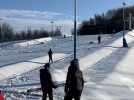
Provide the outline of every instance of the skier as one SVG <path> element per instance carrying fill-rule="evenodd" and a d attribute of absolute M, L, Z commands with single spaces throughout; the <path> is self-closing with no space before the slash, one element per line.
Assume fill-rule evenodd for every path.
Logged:
<path fill-rule="evenodd" d="M 98 39 L 98 44 L 102 43 L 101 42 L 101 36 L 99 34 Z"/>
<path fill-rule="evenodd" d="M 4 97 L 4 95 L 0 89 L 0 100 L 5 100 Z"/>
<path fill-rule="evenodd" d="M 57 87 L 54 83 L 52 79 L 52 78 L 51 74 L 49 70 L 50 64 L 48 63 L 46 64 L 45 64 L 43 69 L 40 69 L 40 77 L 41 87 L 43 94 L 43 99 L 41 100 L 46 100 L 48 94 L 49 97 L 49 100 L 53 100 L 53 88 L 57 88 Z"/>
<path fill-rule="evenodd" d="M 48 52 L 49 59 L 49 63 L 52 62 L 53 62 L 53 61 L 52 57 L 53 53 L 51 49 L 51 47 Z"/>
<path fill-rule="evenodd" d="M 65 89 L 64 92 L 65 90 L 65 95 L 64 100 L 72 100 L 72 99 L 76 100 L 80 100 L 81 95 L 84 85 L 83 75 L 81 70 L 79 68 L 79 64 L 77 59 L 76 59 L 72 61 L 71 60 L 71 64 L 68 69 L 67 77 L 65 85 Z"/>

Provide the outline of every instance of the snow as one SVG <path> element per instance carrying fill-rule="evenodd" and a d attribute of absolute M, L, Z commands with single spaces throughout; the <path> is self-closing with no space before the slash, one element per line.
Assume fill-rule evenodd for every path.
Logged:
<path fill-rule="evenodd" d="M 77 55 L 80 64 L 80 68 L 83 72 L 85 81 L 86 81 L 81 100 L 133 100 L 134 96 L 134 69 L 133 65 L 134 53 L 134 31 L 126 31 L 125 37 L 128 43 L 129 48 L 122 48 L 122 31 L 112 36 L 108 35 L 102 35 L 102 43 L 100 44 L 97 43 L 97 35 L 89 36 L 79 36 L 77 44 L 78 45 L 77 50 Z M 61 38 L 41 39 L 37 42 L 39 40 L 33 41 L 26 41 L 11 44 L 6 47 L 1 47 L 2 52 L 0 58 L 1 65 L 0 72 L 0 89 L 3 85 L 2 84 L 8 85 L 12 83 L 13 85 L 30 84 L 39 83 L 39 70 L 44 63 L 48 62 L 47 50 L 51 47 L 54 52 L 54 62 L 51 66 L 51 71 L 53 74 L 53 79 L 56 81 L 61 82 L 65 81 L 68 67 L 70 62 L 73 58 L 73 44 L 72 37 L 68 37 L 66 38 Z M 54 91 L 54 96 L 55 100 L 62 100 L 64 96 L 64 87 L 60 87 Z M 10 88 L 12 91 L 27 90 L 28 87 L 15 88 L 11 87 Z M 34 100 L 26 97 L 28 96 L 23 96 L 16 100 Z M 10 94 L 8 98 L 14 97 L 12 98 L 16 98 L 18 97 Z M 39 85 L 36 85 L 32 88 L 39 87 Z M 94 44 L 90 44 L 91 40 Z M 34 92 L 40 94 L 42 92 Z M 40 100 L 40 97 L 35 99 Z"/>
<path fill-rule="evenodd" d="M 24 47 L 28 45 L 29 46 L 33 45 L 37 45 L 41 43 L 44 44 L 42 43 L 46 43 L 52 40 L 53 39 L 49 37 L 47 38 L 36 39 L 29 41 L 22 42 L 20 43 L 16 43 L 15 46 L 20 46 Z"/>
<path fill-rule="evenodd" d="M 44 56 L 42 57 L 36 58 L 34 59 L 19 63 L 13 64 L 6 66 L 5 66 L 1 68 L 0 69 L 0 81 L 1 81 L 10 77 L 17 76 L 29 71 L 34 70 L 32 69 L 39 68 L 41 66 L 42 66 L 43 63 L 47 63 L 48 61 L 48 56 Z M 65 54 L 59 54 L 57 53 L 52 56 L 55 58 L 53 58 L 55 62 L 55 59 L 61 58 L 65 56 Z"/>

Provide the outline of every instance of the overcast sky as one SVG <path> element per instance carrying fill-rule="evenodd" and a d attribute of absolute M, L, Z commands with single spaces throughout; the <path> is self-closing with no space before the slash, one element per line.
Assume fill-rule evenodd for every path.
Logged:
<path fill-rule="evenodd" d="M 51 24 L 51 23 L 49 22 L 54 21 L 54 26 L 57 27 L 61 27 L 62 30 L 66 33 L 68 33 L 73 26 L 73 4 L 74 0 L 0 0 L 0 18 L 2 18 L 4 22 L 5 21 L 9 22 L 11 24 L 15 27 L 15 30 L 18 30 L 23 29 L 27 27 L 34 28 L 45 28 L 50 30 Z M 127 5 L 132 5 L 134 4 L 134 0 L 77 0 L 77 5 L 78 12 L 77 10 L 78 17 L 78 21 L 80 22 L 84 20 L 88 20 L 89 18 L 94 16 L 94 14 L 100 14 L 107 11 L 107 10 L 115 8 L 118 8 L 122 6 L 122 2 L 126 2 Z"/>

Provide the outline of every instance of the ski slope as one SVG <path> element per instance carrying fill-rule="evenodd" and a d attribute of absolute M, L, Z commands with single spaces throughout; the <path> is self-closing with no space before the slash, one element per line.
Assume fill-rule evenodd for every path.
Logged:
<path fill-rule="evenodd" d="M 34 69 L 38 68 L 44 64 L 48 62 L 48 56 L 42 56 L 44 57 L 40 57 L 30 60 L 18 63 L 5 66 L 1 68 L 0 69 L 0 81 L 4 80 L 5 79 L 20 75 L 26 72 L 28 72 Z M 54 61 L 58 60 L 66 56 L 66 54 L 61 54 L 63 53 L 59 54 L 61 53 L 57 53 L 53 55 L 53 57 Z"/>
<path fill-rule="evenodd" d="M 79 58 L 80 67 L 83 72 L 84 76 L 84 78 L 86 81 L 82 96 L 82 100 L 133 100 L 134 96 L 134 69 L 133 65 L 134 53 L 134 32 L 132 31 L 130 32 L 126 32 L 125 36 L 129 46 L 129 48 L 122 48 L 122 32 L 120 32 L 112 36 L 106 35 L 102 36 L 102 43 L 99 45 L 96 40 L 98 36 L 82 36 L 78 37 L 77 57 Z M 67 72 L 67 69 L 70 63 L 70 62 L 73 58 L 72 54 L 73 52 L 73 42 L 71 37 L 63 39 L 64 38 L 55 38 L 49 41 L 48 41 L 44 44 L 41 43 L 37 44 L 36 43 L 31 45 L 27 47 L 23 46 L 21 48 L 13 49 L 17 47 L 10 47 L 10 53 L 5 51 L 5 57 L 7 52 L 9 55 L 8 57 L 14 56 L 16 55 L 13 55 L 16 51 L 19 57 L 21 55 L 23 59 L 21 60 L 28 59 L 27 62 L 22 61 L 18 60 L 18 63 L 14 64 L 10 64 L 6 66 L 2 66 L 0 69 L 0 74 L 1 86 L 0 86 L 2 89 L 2 86 L 11 84 L 11 80 L 12 80 L 12 84 L 17 85 L 26 84 L 39 83 L 39 72 L 40 66 L 48 61 L 47 52 L 49 48 L 53 49 L 55 53 L 54 57 L 55 61 L 51 66 L 51 71 L 53 74 L 53 79 L 56 81 L 61 82 L 65 81 Z M 55 100 L 63 100 L 64 92 L 64 87 L 60 87 L 54 91 L 54 96 Z M 41 97 L 34 99 L 32 97 L 28 98 L 28 96 L 24 96 L 24 94 L 22 97 L 8 94 L 9 95 L 8 99 L 14 98 L 18 100 L 41 100 Z M 11 87 L 9 88 L 13 91 L 27 90 L 29 88 L 26 86 L 22 87 Z M 36 85 L 32 88 L 41 87 L 38 85 Z M 35 92 L 36 94 L 40 94 L 41 96 L 41 92 Z M 88 43 L 92 40 L 93 44 Z M 20 43 L 18 44 L 14 44 L 17 45 L 22 44 Z M 14 60 L 11 61 L 14 62 Z"/>

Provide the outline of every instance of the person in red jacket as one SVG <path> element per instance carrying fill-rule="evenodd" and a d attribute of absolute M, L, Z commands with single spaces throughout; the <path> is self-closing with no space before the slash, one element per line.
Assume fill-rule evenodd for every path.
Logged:
<path fill-rule="evenodd" d="M 5 100 L 4 97 L 4 95 L 0 89 L 0 100 Z"/>

